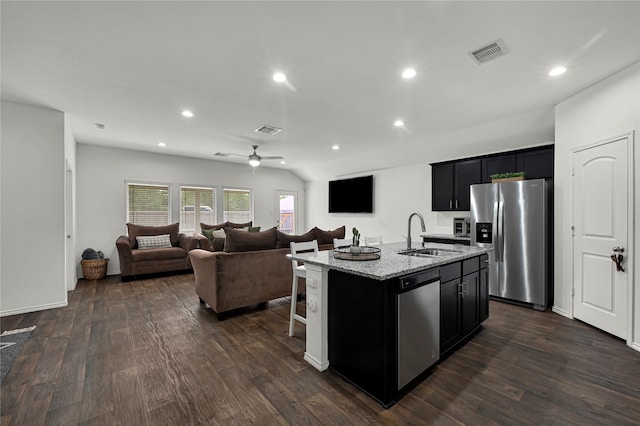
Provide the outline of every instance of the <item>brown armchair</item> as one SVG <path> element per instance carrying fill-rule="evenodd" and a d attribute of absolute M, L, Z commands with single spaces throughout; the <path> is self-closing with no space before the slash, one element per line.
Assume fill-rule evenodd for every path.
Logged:
<path fill-rule="evenodd" d="M 191 269 L 191 265 L 188 252 L 197 247 L 198 242 L 190 236 L 179 233 L 179 223 L 165 226 L 143 226 L 127 223 L 128 235 L 121 235 L 116 241 L 116 245 L 119 255 L 121 275 L 123 279 L 139 275 L 162 272 L 186 270 Z M 168 235 L 170 246 L 143 248 L 139 248 L 137 237 Z"/>

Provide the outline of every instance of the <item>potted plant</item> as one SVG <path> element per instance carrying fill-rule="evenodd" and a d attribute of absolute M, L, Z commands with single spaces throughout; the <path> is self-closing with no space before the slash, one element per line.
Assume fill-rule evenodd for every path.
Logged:
<path fill-rule="evenodd" d="M 360 234 L 358 230 L 354 227 L 352 231 L 353 233 L 352 241 L 352 245 L 350 248 L 351 253 L 359 253 L 361 252 L 361 248 L 359 246 L 359 242 Z"/>
<path fill-rule="evenodd" d="M 491 180 L 492 178 L 492 183 L 505 182 L 516 181 L 520 181 L 525 179 L 525 174 L 524 170 L 519 172 L 515 172 L 501 173 L 490 175 Z"/>

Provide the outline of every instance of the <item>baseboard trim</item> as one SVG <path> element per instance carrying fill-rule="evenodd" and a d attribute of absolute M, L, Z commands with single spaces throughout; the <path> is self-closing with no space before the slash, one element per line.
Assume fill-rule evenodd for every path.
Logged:
<path fill-rule="evenodd" d="M 640 343 L 638 342 L 631 342 L 629 345 L 631 348 L 639 352 L 640 352 Z"/>
<path fill-rule="evenodd" d="M 34 312 L 38 311 L 64 307 L 68 306 L 68 301 L 62 301 L 64 302 L 59 302 L 48 304 L 29 307 L 13 309 L 5 311 L 0 311 L 0 317 Z"/>
<path fill-rule="evenodd" d="M 568 312 L 562 309 L 555 306 L 552 307 L 552 312 L 553 312 L 562 316 L 566 317 L 570 319 L 573 319 L 573 316 Z"/>
<path fill-rule="evenodd" d="M 318 370 L 321 371 L 325 371 L 329 366 L 329 361 L 321 362 L 307 352 L 305 352 L 304 356 L 304 360 L 305 360 Z"/>

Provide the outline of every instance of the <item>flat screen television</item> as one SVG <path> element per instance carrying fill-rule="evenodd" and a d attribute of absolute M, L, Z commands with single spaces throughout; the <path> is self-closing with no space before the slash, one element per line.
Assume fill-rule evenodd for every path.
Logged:
<path fill-rule="evenodd" d="M 329 181 L 329 213 L 373 213 L 373 175 L 359 177 L 339 180 Z"/>

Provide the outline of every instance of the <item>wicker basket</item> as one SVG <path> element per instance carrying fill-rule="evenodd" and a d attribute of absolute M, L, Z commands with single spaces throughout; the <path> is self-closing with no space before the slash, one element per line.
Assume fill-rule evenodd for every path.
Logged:
<path fill-rule="evenodd" d="M 82 271 L 85 280 L 96 280 L 104 278 L 106 276 L 107 266 L 109 259 L 105 258 L 104 259 L 86 260 L 81 260 Z"/>

